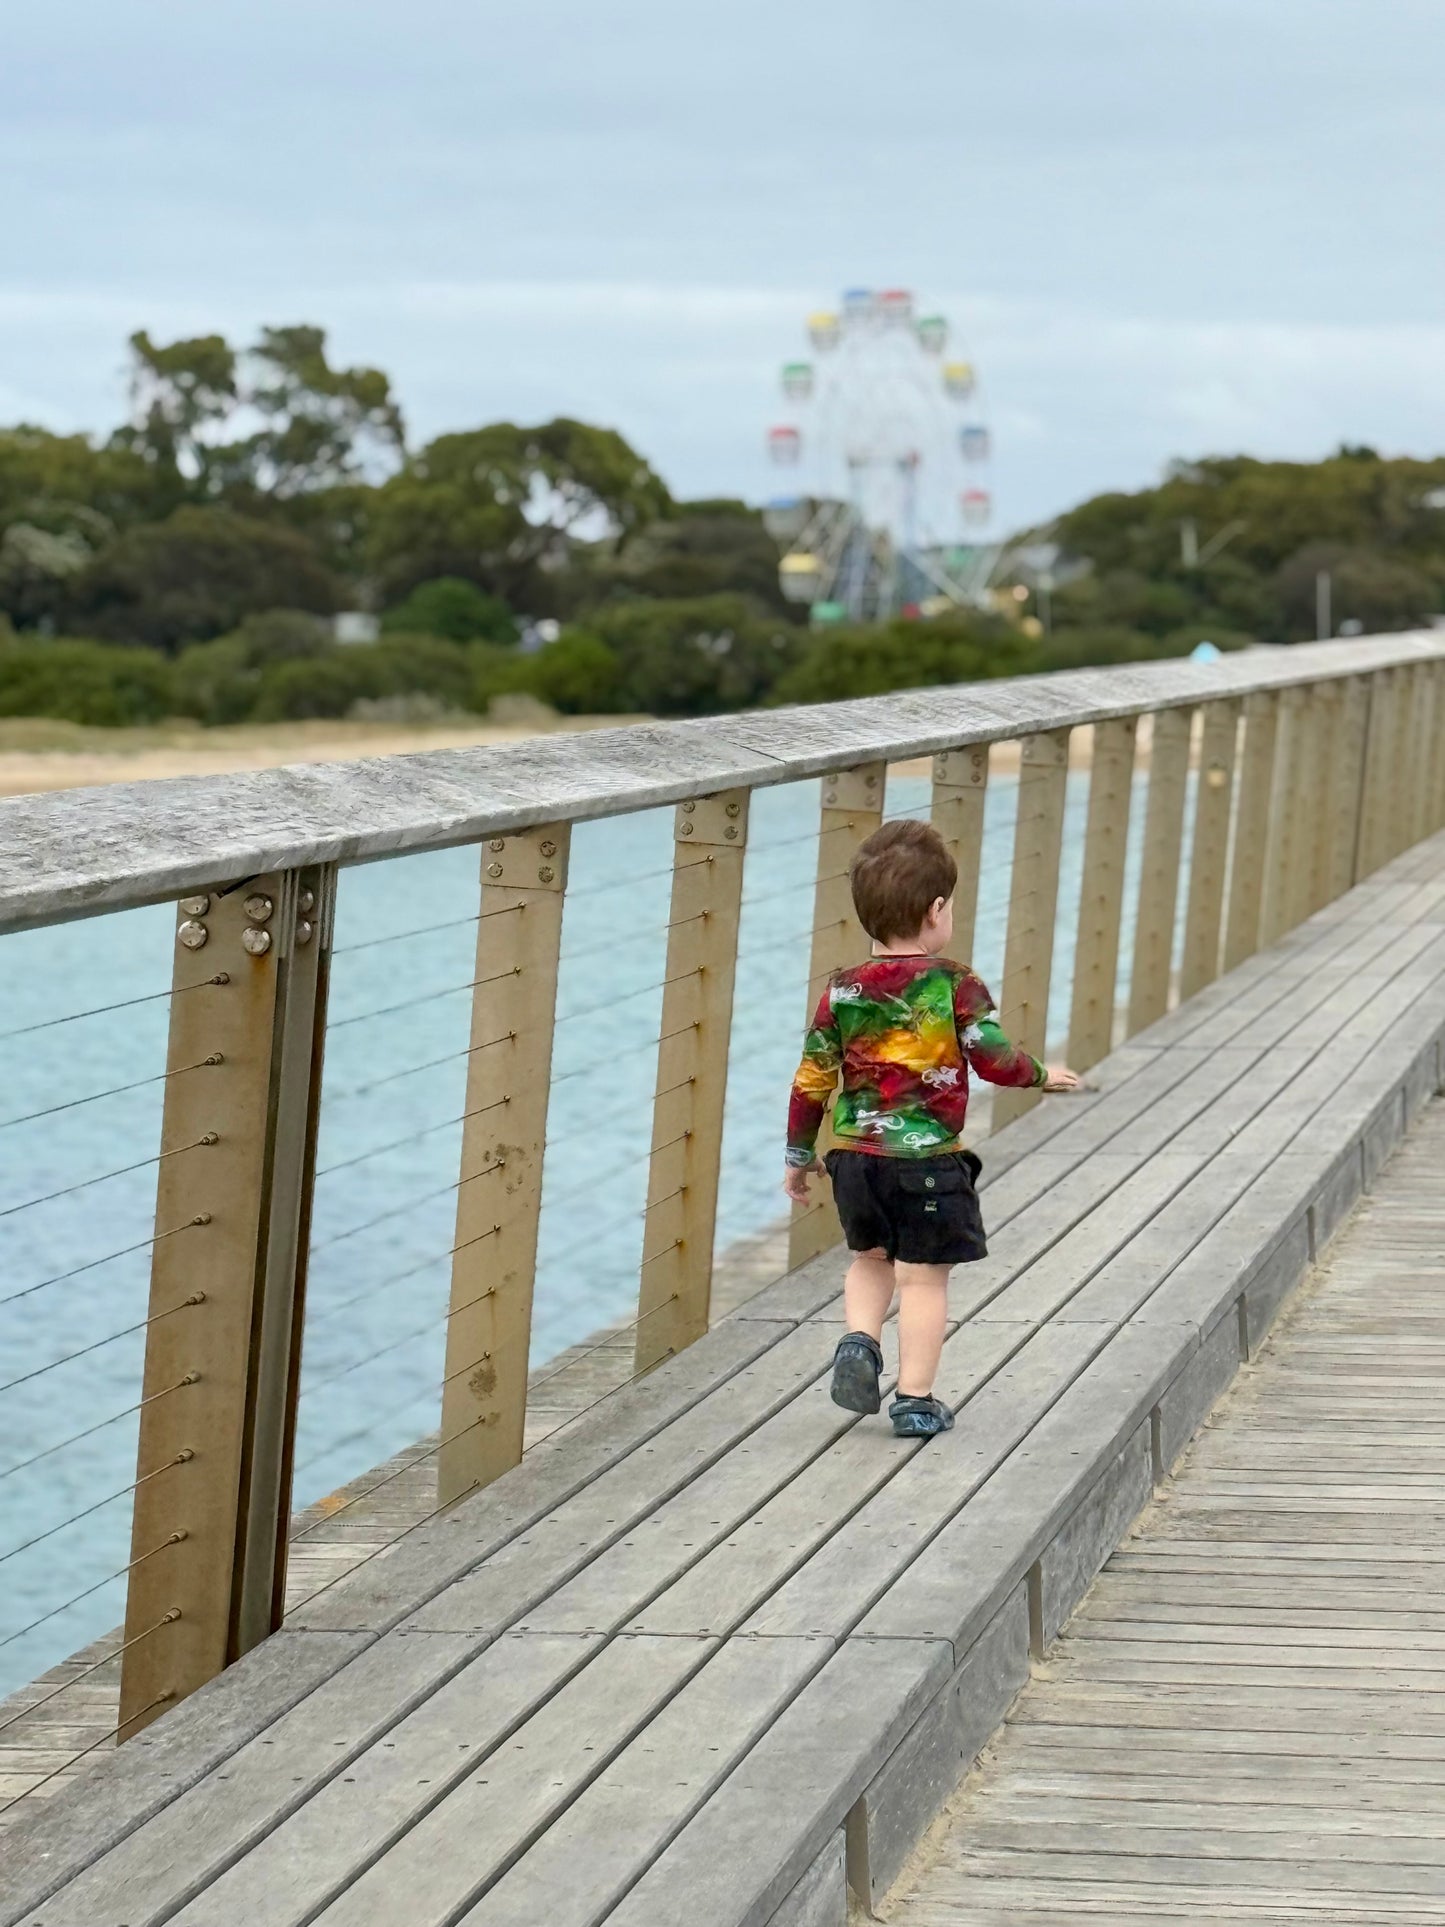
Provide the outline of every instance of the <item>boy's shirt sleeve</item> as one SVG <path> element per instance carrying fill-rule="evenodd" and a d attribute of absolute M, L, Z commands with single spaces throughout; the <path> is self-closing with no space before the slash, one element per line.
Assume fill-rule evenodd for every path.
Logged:
<path fill-rule="evenodd" d="M 835 1089 L 842 1060 L 841 1037 L 832 1008 L 831 985 L 825 988 L 805 1039 L 803 1053 L 791 1090 L 788 1117 L 786 1163 L 790 1166 L 804 1167 L 813 1161 L 816 1142 L 828 1101 Z"/>
<path fill-rule="evenodd" d="M 1021 1087 L 1042 1086 L 1048 1074 L 1045 1065 L 1011 1041 L 999 1025 L 990 992 L 972 972 L 964 972 L 955 989 L 954 1008 L 961 1048 L 969 1065 L 982 1079 L 997 1085 Z"/>

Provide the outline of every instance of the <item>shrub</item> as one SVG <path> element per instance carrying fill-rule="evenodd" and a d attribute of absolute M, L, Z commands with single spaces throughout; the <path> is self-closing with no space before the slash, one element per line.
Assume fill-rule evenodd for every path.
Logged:
<path fill-rule="evenodd" d="M 628 600 L 594 610 L 588 625 L 618 661 L 621 680 L 618 699 L 623 709 L 667 716 L 704 714 L 749 707 L 763 700 L 801 651 L 805 638 L 743 595 L 717 595 L 677 601 Z"/>
<path fill-rule="evenodd" d="M 517 640 L 517 624 L 506 603 L 461 577 L 438 577 L 419 585 L 400 603 L 382 615 L 382 631 L 439 637 L 458 642 L 485 641 L 508 646 Z"/>
<path fill-rule="evenodd" d="M 116 648 L 81 639 L 7 642 L 0 649 L 0 714 L 11 716 L 47 716 L 87 725 L 111 727 L 157 723 L 172 712 L 170 665 L 154 651 L 142 648 Z"/>
<path fill-rule="evenodd" d="M 564 714 L 615 714 L 621 706 L 622 670 L 615 652 L 598 636 L 586 630 L 569 628 L 525 662 L 525 689 Z"/>

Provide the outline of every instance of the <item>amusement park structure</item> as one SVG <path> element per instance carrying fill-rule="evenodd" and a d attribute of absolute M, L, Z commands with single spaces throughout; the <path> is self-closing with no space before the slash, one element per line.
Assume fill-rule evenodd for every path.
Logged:
<path fill-rule="evenodd" d="M 769 532 L 788 547 L 779 567 L 782 590 L 789 599 L 809 606 L 814 622 L 879 620 L 900 614 L 935 615 L 955 606 L 983 606 L 1000 549 L 990 534 L 994 506 L 986 477 L 993 446 L 974 364 L 950 344 L 950 325 L 942 314 L 921 313 L 908 290 L 849 289 L 837 310 L 813 313 L 805 326 L 813 358 L 787 361 L 780 374 L 787 415 L 768 430 L 767 448 L 774 465 L 798 470 L 799 491 L 771 499 L 764 512 Z"/>

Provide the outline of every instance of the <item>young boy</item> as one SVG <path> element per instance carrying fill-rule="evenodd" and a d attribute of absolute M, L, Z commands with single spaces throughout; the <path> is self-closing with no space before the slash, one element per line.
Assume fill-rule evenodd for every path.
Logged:
<path fill-rule="evenodd" d="M 809 1174 L 826 1168 L 852 1261 L 845 1280 L 845 1334 L 836 1348 L 831 1397 L 847 1409 L 871 1415 L 880 1409 L 881 1333 L 898 1286 L 900 1367 L 890 1417 L 899 1437 L 933 1436 L 953 1426 L 953 1412 L 932 1394 L 947 1320 L 949 1267 L 987 1255 L 975 1183 L 981 1162 L 960 1143 L 967 1108 L 969 1067 L 990 1083 L 1064 1091 L 1079 1087 L 1072 1070 L 1046 1066 L 1011 1043 L 998 1026 L 989 992 L 971 970 L 943 957 L 951 939 L 956 866 L 937 830 L 918 820 L 886 823 L 860 845 L 849 871 L 855 911 L 873 946 L 869 962 L 834 973 L 818 1004 L 791 1093 L 784 1190 L 795 1203 L 807 1203 Z M 841 1087 L 832 1117 L 837 1146 L 820 1165 L 815 1155 L 816 1136 L 841 1071 Z"/>

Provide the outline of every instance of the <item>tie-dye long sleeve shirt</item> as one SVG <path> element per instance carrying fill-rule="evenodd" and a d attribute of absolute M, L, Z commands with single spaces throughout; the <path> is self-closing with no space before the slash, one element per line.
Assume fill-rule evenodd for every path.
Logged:
<path fill-rule="evenodd" d="M 829 1098 L 838 1090 L 832 1124 L 839 1147 L 890 1157 L 935 1157 L 959 1149 L 967 1111 L 969 1069 L 994 1084 L 1027 1087 L 1043 1084 L 1046 1067 L 1007 1038 L 998 1025 L 991 996 L 977 975 L 954 962 L 926 956 L 882 956 L 832 975 L 808 1031 L 789 1106 L 787 1162 L 797 1167 L 810 1163 Z"/>

